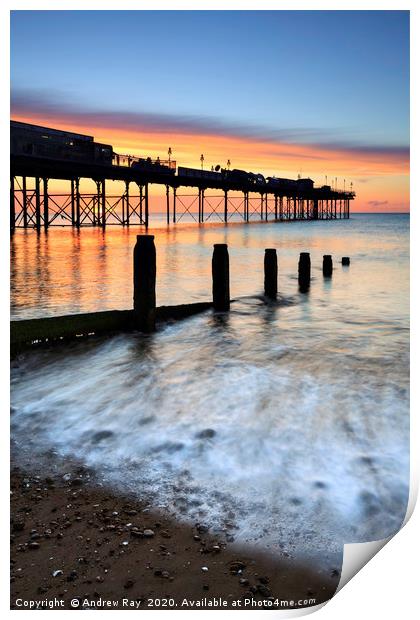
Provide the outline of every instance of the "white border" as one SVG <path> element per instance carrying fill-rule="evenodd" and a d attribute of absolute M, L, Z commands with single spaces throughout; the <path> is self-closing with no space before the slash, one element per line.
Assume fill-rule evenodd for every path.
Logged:
<path fill-rule="evenodd" d="M 63 0 L 58 4 L 56 0 L 30 1 L 5 1 L 0 10 L 1 28 L 0 44 L 2 63 L 1 134 L 3 147 L 0 153 L 1 163 L 0 171 L 1 181 L 2 209 L 8 211 L 9 161 L 8 145 L 9 139 L 9 29 L 9 10 L 105 10 L 110 9 L 127 10 L 189 10 L 193 9 L 246 10 L 292 9 L 297 10 L 411 10 L 411 134 L 412 170 L 420 170 L 417 149 L 419 123 L 413 111 L 420 109 L 418 92 L 419 24 L 418 10 L 414 2 L 374 1 L 333 2 L 312 0 L 288 2 L 243 0 L 181 1 L 166 1 L 156 0 L 152 3 L 132 0 L 120 0 L 116 2 L 108 0 Z M 346 620 L 361 612 L 365 618 L 371 614 L 378 618 L 391 615 L 409 619 L 418 614 L 416 595 L 418 587 L 416 543 L 419 537 L 420 525 L 419 509 L 413 518 L 359 574 L 323 608 L 320 617 Z M 8 340 L 9 234 L 4 222 L 0 228 L 2 261 L 1 296 L 2 301 L 0 322 L 2 349 L 0 372 L 2 393 L 1 435 L 2 439 L 3 491 L 8 494 L 8 413 L 9 371 Z M 411 179 L 411 268 L 411 281 L 412 353 L 411 359 L 412 377 L 418 369 L 419 338 L 415 311 L 418 307 L 418 250 L 417 246 L 419 197 L 417 172 Z M 419 409 L 417 394 L 412 383 L 411 398 L 412 406 L 411 427 L 411 492 L 409 512 L 412 512 L 418 486 L 419 462 L 418 452 L 419 426 L 417 419 Z M 250 612 L 246 616 L 250 618 L 261 614 L 285 618 L 291 615 L 303 615 L 306 610 Z M 1 568 L 1 581 L 3 593 L 9 581 L 8 553 L 4 552 Z M 5 537 L 8 530 L 7 511 L 2 511 L 2 532 Z M 1 602 L 3 609 L 9 616 L 9 597 L 5 594 Z M 221 612 L 205 611 L 207 619 Z M 204 612 L 194 611 L 189 617 L 201 617 Z M 170 611 L 173 616 L 180 617 L 181 611 Z M 158 617 L 165 612 L 151 611 Z M 123 612 L 113 611 L 106 614 L 119 614 Z M 75 613 L 69 611 L 59 613 Z"/>

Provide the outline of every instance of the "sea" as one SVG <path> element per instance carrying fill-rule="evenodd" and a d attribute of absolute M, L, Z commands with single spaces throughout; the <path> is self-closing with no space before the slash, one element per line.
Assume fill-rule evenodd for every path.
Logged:
<path fill-rule="evenodd" d="M 206 523 L 216 531 L 230 529 L 236 542 L 289 554 L 341 551 L 344 543 L 378 540 L 397 532 L 405 516 L 409 489 L 409 214 L 356 214 L 349 219 L 335 221 L 208 224 L 180 223 L 166 227 L 162 214 L 152 214 L 149 234 L 154 234 L 157 253 L 157 302 L 159 306 L 211 300 L 211 259 L 214 243 L 227 243 L 230 259 L 231 312 L 223 313 L 205 312 L 185 320 L 162 325 L 155 334 L 128 333 L 24 353 L 12 362 L 11 433 L 17 456 L 48 467 L 45 455 L 80 462 L 92 469 L 103 485 L 135 496 L 182 521 Z M 15 320 L 112 309 L 129 309 L 132 305 L 132 258 L 136 235 L 145 233 L 142 227 L 73 230 L 57 228 L 38 235 L 33 231 L 16 230 L 11 242 L 11 318 Z M 279 274 L 278 301 L 269 303 L 263 296 L 264 249 L 277 249 Z M 309 291 L 299 292 L 297 269 L 300 252 L 310 252 L 313 269 Z M 333 255 L 333 277 L 323 278 L 322 260 L 325 254 Z M 341 266 L 341 257 L 350 256 L 350 267 Z"/>

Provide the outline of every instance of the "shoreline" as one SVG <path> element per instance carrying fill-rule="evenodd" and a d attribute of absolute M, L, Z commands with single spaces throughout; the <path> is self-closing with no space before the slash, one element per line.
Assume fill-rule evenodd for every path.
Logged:
<path fill-rule="evenodd" d="M 11 472 L 11 609 L 39 608 L 146 609 L 170 608 L 181 609 L 280 609 L 315 606 L 332 598 L 339 582 L 342 564 L 336 559 L 323 568 L 285 556 L 280 558 L 227 540 L 203 524 L 188 525 L 149 509 L 145 503 L 97 485 L 86 468 L 75 465 L 65 473 L 27 472 L 28 467 L 13 466 Z"/>

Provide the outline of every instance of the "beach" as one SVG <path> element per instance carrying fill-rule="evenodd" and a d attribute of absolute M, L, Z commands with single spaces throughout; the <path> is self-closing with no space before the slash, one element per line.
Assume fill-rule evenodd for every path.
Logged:
<path fill-rule="evenodd" d="M 319 604 L 332 596 L 338 584 L 344 543 L 377 540 L 399 531 L 407 506 L 409 471 L 408 366 L 408 216 L 357 216 L 346 222 L 241 225 L 154 231 L 158 257 L 157 304 L 207 301 L 210 295 L 212 243 L 227 242 L 230 254 L 232 303 L 230 313 L 205 312 L 185 320 L 161 324 L 156 334 L 123 333 L 26 351 L 13 359 L 11 375 L 11 433 L 13 449 L 12 502 L 12 606 L 21 601 L 82 598 L 107 600 L 127 594 L 129 600 L 171 598 L 180 606 L 185 597 L 209 607 L 220 597 L 233 607 L 236 600 L 251 599 L 267 606 L 277 600 Z M 12 309 L 13 319 L 130 307 L 132 250 L 136 231 L 84 231 L 79 238 L 61 230 L 38 237 L 16 233 L 13 244 Z M 267 302 L 262 293 L 262 264 L 265 247 L 277 247 L 279 259 L 279 295 L 275 302 Z M 308 293 L 298 291 L 297 262 L 301 250 L 311 252 L 312 276 Z M 327 279 L 322 276 L 322 254 L 333 254 L 333 275 Z M 351 256 L 350 267 L 340 265 L 343 255 Z M 39 281 L 40 268 L 47 280 Z"/>
<path fill-rule="evenodd" d="M 13 468 L 11 480 L 11 563 L 11 609 L 27 608 L 31 601 L 40 608 L 76 608 L 109 609 L 208 608 L 276 609 L 317 605 L 332 597 L 339 581 L 341 558 L 332 556 L 322 569 L 284 555 L 266 554 L 228 542 L 230 529 L 217 537 L 203 524 L 186 525 L 167 517 L 140 501 L 97 486 L 86 468 L 80 466 L 62 475 L 63 463 L 60 472 L 47 477 Z"/>

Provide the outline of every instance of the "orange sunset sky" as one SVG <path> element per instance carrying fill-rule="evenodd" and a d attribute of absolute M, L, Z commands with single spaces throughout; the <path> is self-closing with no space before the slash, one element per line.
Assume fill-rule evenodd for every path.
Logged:
<path fill-rule="evenodd" d="M 401 212 L 409 211 L 409 12 L 403 11 L 148 11 L 14 11 L 11 24 L 11 115 L 13 119 L 92 135 L 98 141 L 112 145 L 116 153 L 166 158 L 169 146 L 178 165 L 199 168 L 202 153 L 205 168 L 231 161 L 231 167 L 288 178 L 311 177 L 317 185 L 328 184 L 354 189 L 356 196 L 352 211 Z M 162 209 L 163 187 L 151 186 L 151 209 Z M 72 32 L 71 50 L 63 42 L 63 32 Z M 123 193 L 118 184 L 109 184 L 108 192 Z M 68 187 L 56 182 L 49 188 L 68 191 Z M 80 187 L 87 192 L 94 184 L 86 180 Z M 342 37 L 342 23 L 346 23 L 346 35 Z"/>
<path fill-rule="evenodd" d="M 168 147 L 171 146 L 173 153 L 172 157 L 180 165 L 199 168 L 201 152 L 205 157 L 204 167 L 208 168 L 219 163 L 224 166 L 229 157 L 233 167 L 262 173 L 267 176 L 272 175 L 296 178 L 298 174 L 311 177 L 318 184 L 324 184 L 326 175 L 329 184 L 334 184 L 337 176 L 337 187 L 343 188 L 345 179 L 347 190 L 352 182 L 357 195 L 351 210 L 358 211 L 404 212 L 409 210 L 409 153 L 396 149 L 383 152 L 379 149 L 343 149 L 246 138 L 232 135 L 179 132 L 161 130 L 145 131 L 130 128 L 114 127 L 95 122 L 89 117 L 84 121 L 79 118 L 66 117 L 53 119 L 40 114 L 14 114 L 13 119 L 93 135 L 97 141 L 112 145 L 116 153 L 167 158 Z M 164 188 L 151 185 L 152 209 L 162 207 L 158 198 L 163 195 Z M 66 191 L 68 183 L 57 181 L 50 183 L 51 191 Z M 109 191 L 122 192 L 122 184 L 108 182 Z M 83 192 L 94 188 L 93 182 L 84 179 L 81 186 Z"/>

